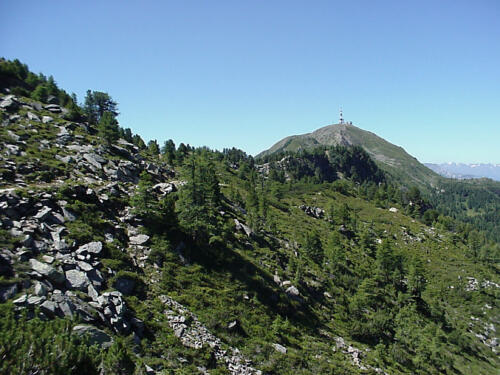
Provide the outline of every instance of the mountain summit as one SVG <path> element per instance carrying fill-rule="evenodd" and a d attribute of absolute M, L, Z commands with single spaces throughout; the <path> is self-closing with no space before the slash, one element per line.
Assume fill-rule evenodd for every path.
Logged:
<path fill-rule="evenodd" d="M 434 183 L 440 177 L 422 164 L 415 158 L 407 153 L 404 149 L 391 143 L 371 132 L 361 129 L 351 124 L 339 123 L 320 128 L 310 133 L 290 136 L 281 140 L 268 149 L 257 155 L 258 159 L 274 153 L 283 152 L 293 152 L 301 150 L 309 150 L 321 146 L 331 146 L 335 145 L 348 146 L 360 146 L 367 151 L 374 160 L 378 163 L 380 167 L 393 176 L 403 181 L 423 187 L 428 187 Z"/>

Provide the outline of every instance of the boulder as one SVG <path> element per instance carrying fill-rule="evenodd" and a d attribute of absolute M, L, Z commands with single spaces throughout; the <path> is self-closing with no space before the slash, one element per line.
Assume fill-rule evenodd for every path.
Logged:
<path fill-rule="evenodd" d="M 30 112 L 27 112 L 27 116 L 30 121 L 34 121 L 39 122 L 41 121 L 39 117 L 37 115 Z"/>
<path fill-rule="evenodd" d="M 63 274 L 57 270 L 52 266 L 41 262 L 35 259 L 30 259 L 29 262 L 33 270 L 37 272 L 43 276 L 56 283 L 60 283 L 64 282 L 65 278 Z"/>
<path fill-rule="evenodd" d="M 299 290 L 293 285 L 286 289 L 286 293 L 290 296 L 299 296 Z"/>
<path fill-rule="evenodd" d="M 46 296 L 48 291 L 47 287 L 42 283 L 40 282 L 35 283 L 34 292 L 35 295 L 40 297 L 42 296 Z"/>
<path fill-rule="evenodd" d="M 175 185 L 171 183 L 159 183 L 155 185 L 152 187 L 153 191 L 154 191 L 163 195 L 166 195 L 176 191 Z"/>
<path fill-rule="evenodd" d="M 13 95 L 7 95 L 0 103 L 0 108 L 9 111 L 15 111 L 19 106 L 19 104 L 16 99 Z"/>
<path fill-rule="evenodd" d="M 63 206 L 62 210 L 64 218 L 69 221 L 73 221 L 77 219 L 77 217 L 75 213 L 74 213 L 70 210 L 64 207 Z"/>
<path fill-rule="evenodd" d="M 97 168 L 101 169 L 103 164 L 107 161 L 98 155 L 88 153 L 83 155 L 84 159 L 90 163 L 92 165 Z"/>
<path fill-rule="evenodd" d="M 143 234 L 139 234 L 139 235 L 129 237 L 129 240 L 132 245 L 143 245 L 148 242 L 150 237 L 147 235 Z"/>
<path fill-rule="evenodd" d="M 275 343 L 273 344 L 272 345 L 276 351 L 281 352 L 279 353 L 286 354 L 287 352 L 287 348 L 279 344 Z"/>
<path fill-rule="evenodd" d="M 86 262 L 82 261 L 77 261 L 77 264 L 80 269 L 86 272 L 93 270 L 93 266 L 90 264 Z"/>
<path fill-rule="evenodd" d="M 42 123 L 46 124 L 52 122 L 53 120 L 54 119 L 50 116 L 43 116 L 42 119 Z"/>
<path fill-rule="evenodd" d="M 84 253 L 88 253 L 97 255 L 101 253 L 103 246 L 102 248 L 102 243 L 99 241 L 94 241 L 96 242 L 91 242 L 84 245 L 80 246 L 76 252 L 78 254 Z"/>
<path fill-rule="evenodd" d="M 72 289 L 76 289 L 84 291 L 87 291 L 88 285 L 89 287 L 90 282 L 87 276 L 84 272 L 74 269 L 72 270 L 66 271 L 66 282 L 68 287 Z"/>
<path fill-rule="evenodd" d="M 34 217 L 35 219 L 42 220 L 42 221 L 46 219 L 52 210 L 52 209 L 46 206 L 43 206 Z"/>
<path fill-rule="evenodd" d="M 47 316 L 52 317 L 56 314 L 57 309 L 57 305 L 53 301 L 47 300 L 40 305 L 40 307 L 41 311 L 47 315 Z"/>
<path fill-rule="evenodd" d="M 44 105 L 44 110 L 45 109 L 53 113 L 61 113 L 62 111 L 60 106 L 55 104 L 49 104 L 45 106 Z"/>
<path fill-rule="evenodd" d="M 109 335 L 103 331 L 93 326 L 89 325 L 78 325 L 73 328 L 72 333 L 80 337 L 85 337 L 89 340 L 87 341 L 89 345 L 97 345 L 104 349 L 108 348 L 112 345 L 113 341 Z"/>

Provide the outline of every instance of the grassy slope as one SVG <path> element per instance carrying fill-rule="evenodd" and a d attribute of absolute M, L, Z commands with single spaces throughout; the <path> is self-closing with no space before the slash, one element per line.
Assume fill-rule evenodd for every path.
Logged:
<path fill-rule="evenodd" d="M 275 272 L 284 280 L 293 280 L 296 275 L 288 268 L 291 259 L 295 257 L 293 243 L 301 241 L 305 234 L 314 230 L 319 233 L 322 243 L 326 244 L 332 229 L 328 221 L 311 218 L 297 207 L 302 204 L 326 208 L 332 204 L 337 211 L 344 202 L 359 214 L 358 227 L 362 229 L 371 225 L 381 239 L 393 239 L 398 252 L 406 256 L 413 254 L 422 259 L 428 284 L 424 298 L 443 298 L 450 319 L 467 319 L 473 314 L 487 318 L 499 316 L 496 296 L 489 291 L 463 293 L 449 288 L 458 284 L 458 277 L 475 276 L 499 282 L 498 275 L 491 269 L 471 261 L 465 256 L 465 244 L 454 245 L 451 233 L 434 231 L 406 216 L 375 207 L 372 203 L 351 195 L 344 195 L 334 190 L 331 185 L 296 185 L 282 185 L 284 199 L 280 202 L 271 202 L 269 215 L 275 224 L 275 229 L 252 240 L 238 232 L 226 245 L 213 249 L 192 248 L 185 251 L 191 255 L 189 264 L 184 266 L 174 252 L 169 252 L 163 268 L 159 271 L 151 266 L 141 277 L 148 287 L 146 297 L 127 297 L 127 303 L 147 325 L 151 334 L 143 345 L 143 355 L 150 363 L 161 362 L 165 366 L 177 367 L 175 357 L 184 356 L 192 365 L 201 363 L 195 351 L 181 347 L 166 324 L 156 299 L 158 295 L 166 293 L 187 306 L 216 334 L 229 344 L 239 347 L 261 369 L 280 374 L 305 374 L 338 372 L 353 373 L 357 371 L 342 354 L 333 352 L 333 337 L 340 335 L 359 348 L 374 348 L 350 338 L 349 318 L 345 316 L 346 305 L 340 292 L 330 280 L 327 270 L 311 262 L 307 263 L 302 282 L 298 285 L 305 303 L 301 304 L 286 297 L 284 290 L 274 283 L 272 277 Z M 475 373 L 494 374 L 500 364 L 488 349 L 480 345 L 477 353 L 452 353 L 455 365 L 455 373 L 471 374 Z M 19 163 L 32 161 L 38 157 L 42 165 L 54 168 L 64 177 L 65 169 L 51 157 L 57 150 L 37 150 L 38 136 L 54 138 L 53 125 L 36 124 L 40 132 L 30 139 L 27 146 L 28 156 L 18 158 Z M 218 169 L 224 192 L 229 197 L 231 189 L 237 189 L 244 198 L 248 194 L 246 181 L 241 180 L 234 171 L 219 162 Z M 369 258 L 354 246 L 354 252 L 347 255 L 361 273 L 369 273 Z M 412 373 L 411 369 L 390 362 L 382 364 L 389 373 Z M 227 323 L 235 319 L 240 321 L 243 332 L 231 333 L 226 329 Z M 279 341 L 289 349 L 285 356 L 277 352 L 270 345 Z M 278 315 L 290 322 L 277 328 L 278 334 L 271 328 Z M 369 354 L 364 362 L 375 366 L 380 364 L 376 355 Z M 82 133 L 88 143 L 98 144 L 96 137 Z M 242 221 L 246 221 L 246 215 L 232 213 Z M 482 309 L 486 302 L 494 308 L 488 310 Z M 334 298 L 324 298 L 323 292 L 329 292 Z M 37 186 L 44 190 L 43 185 L 37 183 L 23 190 Z M 23 129 L 11 127 L 12 131 L 21 133 Z M 6 139 L 6 129 L 2 129 L 2 139 Z M 37 173 L 32 177 L 34 182 L 41 176 Z M 233 217 L 228 217 L 226 221 L 230 223 Z"/>

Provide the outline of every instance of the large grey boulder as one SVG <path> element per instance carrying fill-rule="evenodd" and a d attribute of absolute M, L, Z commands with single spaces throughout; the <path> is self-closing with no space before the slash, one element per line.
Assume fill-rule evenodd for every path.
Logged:
<path fill-rule="evenodd" d="M 61 283 L 65 281 L 65 277 L 62 273 L 57 270 L 52 266 L 41 262 L 35 259 L 30 259 L 29 262 L 32 269 L 37 272 L 43 276 L 56 283 Z"/>
<path fill-rule="evenodd" d="M 83 155 L 84 159 L 92 165 L 97 168 L 101 169 L 103 164 L 105 163 L 105 160 L 101 157 L 95 154 L 90 154 L 88 153 Z"/>
<path fill-rule="evenodd" d="M 150 237 L 147 235 L 143 234 L 139 234 L 139 235 L 129 237 L 129 240 L 132 245 L 143 245 L 149 241 Z"/>
<path fill-rule="evenodd" d="M 73 328 L 72 332 L 76 335 L 82 337 L 87 337 L 89 345 L 97 345 L 104 349 L 108 348 L 112 345 L 113 341 L 109 335 L 103 331 L 93 326 L 89 325 L 78 325 Z"/>
<path fill-rule="evenodd" d="M 163 195 L 166 195 L 176 191 L 175 185 L 171 183 L 159 183 L 155 185 L 152 187 L 153 191 L 154 191 Z"/>
<path fill-rule="evenodd" d="M 7 95 L 0 103 L 0 108 L 8 111 L 12 111 L 16 110 L 19 106 L 19 104 L 16 99 L 13 95 Z"/>
<path fill-rule="evenodd" d="M 53 113 L 61 113 L 62 111 L 61 107 L 59 105 L 53 104 L 49 104 L 45 106 L 44 105 L 44 110 L 45 109 Z"/>
<path fill-rule="evenodd" d="M 52 317 L 56 314 L 57 309 L 57 305 L 55 302 L 48 300 L 46 300 L 40 305 L 41 311 L 45 313 L 47 316 Z"/>
<path fill-rule="evenodd" d="M 66 271 L 66 281 L 69 288 L 81 290 L 83 291 L 87 291 L 88 285 L 89 287 L 90 282 L 87 276 L 84 272 L 76 270 L 77 269 L 71 269 L 73 270 Z"/>
<path fill-rule="evenodd" d="M 80 246 L 76 252 L 78 254 L 84 253 L 88 253 L 97 255 L 101 253 L 103 246 L 102 248 L 102 243 L 99 241 L 94 241 L 96 242 L 91 242 L 84 245 Z"/>
<path fill-rule="evenodd" d="M 44 205 L 34 217 L 35 219 L 42 220 L 42 221 L 46 219 L 52 210 L 52 209 Z"/>

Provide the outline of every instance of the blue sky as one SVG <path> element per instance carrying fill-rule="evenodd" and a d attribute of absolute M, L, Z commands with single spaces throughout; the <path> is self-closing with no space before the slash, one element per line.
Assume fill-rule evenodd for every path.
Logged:
<path fill-rule="evenodd" d="M 114 1 L 0 1 L 0 56 L 19 59 L 28 64 L 31 70 L 54 76 L 60 87 L 77 94 L 81 101 L 87 89 L 106 91 L 119 103 L 121 125 L 139 133 L 145 140 L 156 139 L 161 142 L 169 138 L 196 146 L 205 145 L 218 149 L 235 146 L 254 155 L 287 135 L 305 133 L 337 121 L 339 105 L 344 108 L 345 118 L 361 128 L 371 131 L 404 148 L 422 162 L 500 162 L 500 0 L 382 1 L 216 1 Z"/>

